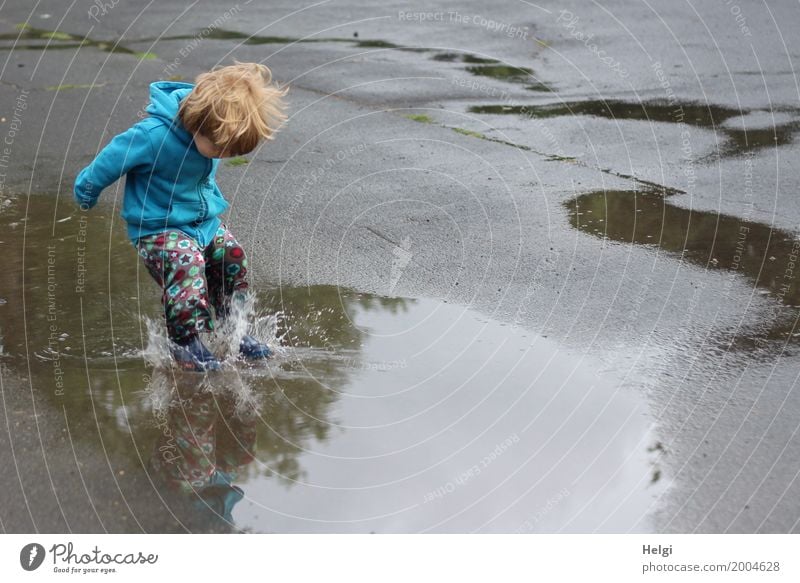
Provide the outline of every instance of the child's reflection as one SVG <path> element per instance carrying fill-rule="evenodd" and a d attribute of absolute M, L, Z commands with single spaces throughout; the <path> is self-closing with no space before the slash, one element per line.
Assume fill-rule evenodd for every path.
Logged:
<path fill-rule="evenodd" d="M 193 500 L 193 506 L 204 513 L 210 512 L 228 523 L 232 523 L 231 510 L 244 496 L 243 490 L 232 483 L 236 478 L 238 471 L 253 461 L 256 438 L 256 414 L 237 412 L 233 395 L 226 391 L 211 391 L 198 389 L 195 380 L 179 377 L 176 391 L 168 407 L 159 416 L 160 435 L 150 460 L 151 469 L 154 475 L 169 491 L 187 496 Z"/>

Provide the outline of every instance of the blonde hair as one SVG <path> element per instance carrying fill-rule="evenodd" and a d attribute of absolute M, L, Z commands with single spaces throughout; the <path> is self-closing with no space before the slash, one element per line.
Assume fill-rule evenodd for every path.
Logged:
<path fill-rule="evenodd" d="M 182 100 L 178 113 L 181 123 L 191 133 L 199 133 L 232 156 L 246 154 L 254 150 L 262 138 L 271 140 L 286 120 L 284 97 L 288 91 L 288 87 L 279 87 L 273 83 L 271 71 L 264 64 L 233 61 L 234 65 L 215 68 L 195 78 L 195 88 Z"/>

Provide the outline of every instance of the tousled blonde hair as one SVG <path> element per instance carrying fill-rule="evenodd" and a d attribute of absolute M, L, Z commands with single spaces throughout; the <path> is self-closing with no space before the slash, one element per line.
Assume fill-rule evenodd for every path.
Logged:
<path fill-rule="evenodd" d="M 271 71 L 265 65 L 258 63 L 242 63 L 234 60 L 234 65 L 215 68 L 196 77 L 194 89 L 182 100 L 178 113 L 181 123 L 191 133 L 199 133 L 231 155 L 244 155 L 255 149 L 261 139 L 271 140 L 286 120 L 284 97 L 288 91 L 288 87 L 280 87 L 273 83 Z"/>

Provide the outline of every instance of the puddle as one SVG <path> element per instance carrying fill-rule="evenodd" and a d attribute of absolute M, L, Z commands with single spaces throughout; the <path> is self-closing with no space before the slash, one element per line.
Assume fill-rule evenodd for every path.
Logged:
<path fill-rule="evenodd" d="M 481 66 L 473 66 L 466 68 L 469 72 L 475 75 L 484 76 L 507 81 L 514 81 L 518 82 L 525 81 L 532 73 L 532 69 L 512 67 L 505 65 L 485 65 Z"/>
<path fill-rule="evenodd" d="M 432 59 L 437 61 L 448 62 L 460 62 L 474 64 L 494 64 L 501 63 L 497 59 L 483 58 L 468 54 L 460 53 L 454 53 L 440 53 L 433 56 Z"/>
<path fill-rule="evenodd" d="M 410 47 L 404 47 L 385 41 L 377 39 L 358 40 L 357 38 L 331 37 L 300 38 L 273 36 L 251 35 L 241 32 L 217 28 L 203 35 L 206 38 L 217 40 L 236 40 L 247 45 L 282 44 L 307 43 L 349 43 L 359 47 L 372 48 L 383 48 L 403 50 L 421 50 Z M 175 36 L 152 40 L 181 40 L 195 37 L 189 36 Z"/>
<path fill-rule="evenodd" d="M 349 43 L 359 47 L 372 48 L 385 48 L 408 51 L 429 51 L 433 49 L 410 47 L 406 47 L 378 39 L 370 40 L 360 40 L 356 38 L 328 37 L 304 38 L 250 35 L 244 33 L 218 28 L 210 30 L 204 29 L 194 34 L 170 35 L 132 39 L 126 39 L 126 43 L 151 43 L 167 41 L 209 39 L 216 40 L 235 40 L 247 45 L 287 44 L 300 43 Z M 49 50 L 74 48 L 89 46 L 108 52 L 140 55 L 153 55 L 145 58 L 155 58 L 154 53 L 140 53 L 118 45 L 119 41 L 99 41 L 83 36 L 65 32 L 37 28 L 21 23 L 16 25 L 17 32 L 0 34 L 0 41 L 14 41 L 13 45 L 0 47 L 4 49 Z M 41 41 L 37 44 L 19 44 L 20 41 Z"/>
<path fill-rule="evenodd" d="M 335 37 L 303 38 L 251 35 L 237 31 L 218 28 L 203 30 L 194 35 L 177 35 L 135 39 L 126 39 L 128 43 L 151 43 L 168 41 L 204 39 L 238 41 L 246 45 L 290 44 L 299 43 L 347 43 L 359 48 L 377 48 L 411 52 L 437 52 L 431 59 L 442 62 L 458 62 L 472 65 L 465 69 L 473 75 L 484 76 L 507 82 L 524 84 L 527 89 L 534 91 L 553 91 L 550 87 L 543 83 L 534 80 L 532 70 L 528 68 L 503 65 L 500 61 L 467 53 L 442 53 L 433 48 L 404 46 L 378 39 L 366 39 Z M 145 59 L 157 58 L 154 53 L 134 51 L 111 41 L 98 41 L 87 37 L 64 32 L 36 28 L 26 24 L 17 24 L 17 32 L 0 34 L 0 41 L 14 41 L 13 45 L 0 47 L 0 49 L 29 50 L 45 50 L 78 48 L 84 46 L 89 46 L 108 52 L 130 54 Z M 37 44 L 20 44 L 20 41 L 41 41 Z"/>
<path fill-rule="evenodd" d="M 800 272 L 795 265 L 800 251 L 800 241 L 795 234 L 760 223 L 722 214 L 686 209 L 671 204 L 668 198 L 657 192 L 638 191 L 598 191 L 581 195 L 565 203 L 571 225 L 587 234 L 620 242 L 650 246 L 667 252 L 706 269 L 729 272 L 731 278 L 743 278 L 758 293 L 768 295 L 780 302 L 784 309 L 781 319 L 762 335 L 767 339 L 795 342 L 794 324 L 800 304 Z M 741 338 L 733 345 L 750 349 L 759 337 Z"/>
<path fill-rule="evenodd" d="M 93 47 L 105 52 L 120 54 L 127 54 L 136 56 L 143 59 L 152 59 L 157 57 L 152 53 L 134 51 L 111 41 L 98 41 L 84 36 L 58 31 L 54 31 L 38 28 L 25 24 L 16 24 L 17 32 L 0 34 L 0 41 L 14 41 L 13 45 L 0 48 L 19 50 L 59 50 L 84 47 L 83 46 Z M 41 41 L 37 44 L 20 44 L 20 41 Z"/>
<path fill-rule="evenodd" d="M 472 65 L 465 69 L 474 75 L 485 76 L 512 83 L 527 83 L 526 88 L 537 91 L 552 91 L 549 87 L 542 83 L 536 82 L 531 82 L 533 71 L 528 68 L 508 66 L 495 59 L 485 58 L 468 53 L 439 52 L 432 56 L 433 60 L 444 62 L 458 62 Z M 317 42 L 328 42 L 351 43 L 360 48 L 381 48 L 413 52 L 431 52 L 436 50 L 424 47 L 408 47 L 377 39 L 358 40 L 357 38 L 327 38 L 297 39 L 281 37 L 250 35 L 236 31 L 216 29 L 206 36 L 213 39 L 222 40 L 238 40 L 246 44 L 258 45 L 263 44 L 279 44 Z M 159 40 L 174 40 L 181 37 L 165 37 Z"/>
<path fill-rule="evenodd" d="M 330 39 L 303 39 L 286 37 L 250 35 L 224 29 L 215 28 L 203 36 L 206 38 L 217 40 L 238 40 L 245 44 L 251 45 L 274 44 L 287 44 L 301 42 L 346 42 L 351 39 L 334 38 Z M 165 37 L 165 40 L 183 40 L 193 38 L 190 34 L 181 36 Z"/>
<path fill-rule="evenodd" d="M 537 81 L 533 81 L 533 69 L 497 64 L 495 65 L 479 65 L 467 67 L 467 71 L 474 75 L 487 77 L 508 82 L 526 84 L 526 88 L 533 91 L 553 91 L 550 87 L 543 83 Z"/>
<path fill-rule="evenodd" d="M 609 100 L 598 100 L 535 106 L 531 105 L 491 105 L 471 106 L 467 109 L 471 113 L 501 115 L 517 115 L 532 118 L 548 118 L 578 116 L 589 116 L 615 120 L 630 120 L 669 123 L 683 123 L 716 131 L 725 139 L 718 156 L 723 157 L 741 156 L 765 148 L 791 144 L 795 134 L 800 128 L 800 123 L 796 119 L 776 124 L 772 127 L 747 127 L 747 118 L 755 113 L 767 114 L 771 112 L 735 109 L 721 106 L 689 103 L 673 104 L 657 101 L 634 103 Z M 779 120 L 785 112 L 777 112 Z"/>
<path fill-rule="evenodd" d="M 255 317 L 274 317 L 269 339 L 279 354 L 265 364 L 228 366 L 207 376 L 180 372 L 152 354 L 160 352 L 159 293 L 124 236 L 123 223 L 100 204 L 85 216 L 64 199 L 56 209 L 54 197 L 32 196 L 3 210 L 0 238 L 7 274 L 0 283 L 3 365 L 30 376 L 33 387 L 69 419 L 73 440 L 102 439 L 103 455 L 140 468 L 124 479 L 142 481 L 131 496 L 172 500 L 170 511 L 139 518 L 146 532 L 165 531 L 181 503 L 197 530 L 241 530 L 257 532 L 518 532 L 651 531 L 648 514 L 664 485 L 661 457 L 666 454 L 653 437 L 643 400 L 595 372 L 594 364 L 529 331 L 492 320 L 468 308 L 436 300 L 383 297 L 332 286 L 259 289 Z"/>

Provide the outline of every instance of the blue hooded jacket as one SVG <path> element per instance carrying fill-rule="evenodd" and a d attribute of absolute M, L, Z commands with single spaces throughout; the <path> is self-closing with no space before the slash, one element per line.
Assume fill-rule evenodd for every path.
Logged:
<path fill-rule="evenodd" d="M 124 201 L 121 216 L 127 223 L 128 236 L 135 246 L 140 237 L 176 228 L 183 231 L 195 239 L 202 248 L 209 244 L 221 222 L 218 216 L 229 207 L 215 181 L 215 174 L 220 160 L 207 158 L 197 150 L 192 135 L 183 126 L 177 116 L 180 101 L 195 87 L 189 83 L 163 81 L 150 84 L 150 103 L 146 109 L 149 116 L 115 137 L 101 150 L 92 163 L 81 171 L 75 180 L 74 195 L 75 201 L 86 208 L 94 207 L 102 190 L 126 174 Z"/>

